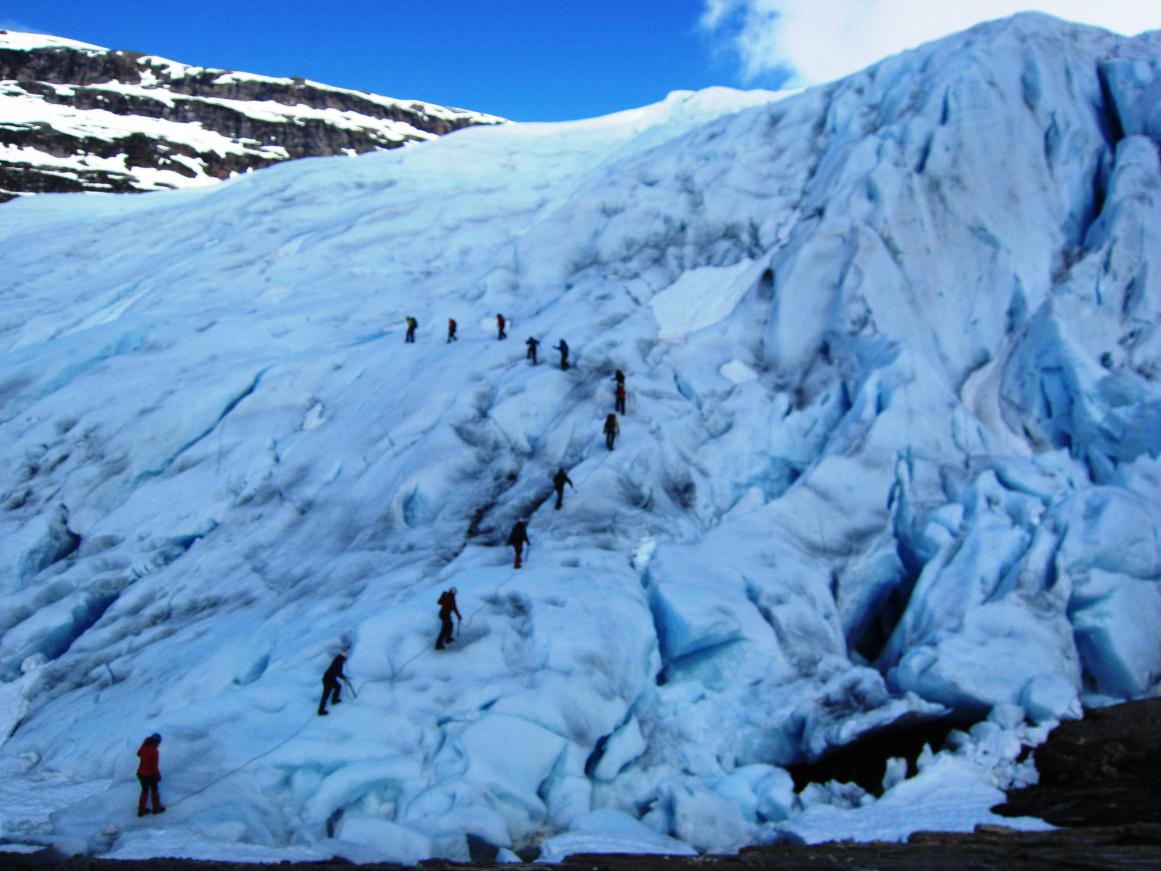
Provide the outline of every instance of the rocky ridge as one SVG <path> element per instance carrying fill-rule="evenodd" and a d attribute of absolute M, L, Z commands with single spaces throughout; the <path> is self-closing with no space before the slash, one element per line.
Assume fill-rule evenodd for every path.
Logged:
<path fill-rule="evenodd" d="M 467 126 L 502 122 L 494 116 L 327 86 L 300 78 L 279 78 L 187 65 L 130 51 L 116 51 L 55 37 L 0 30 L 0 202 L 22 195 L 49 192 L 130 192 L 201 186 L 277 162 L 304 157 L 364 153 L 429 140 Z"/>

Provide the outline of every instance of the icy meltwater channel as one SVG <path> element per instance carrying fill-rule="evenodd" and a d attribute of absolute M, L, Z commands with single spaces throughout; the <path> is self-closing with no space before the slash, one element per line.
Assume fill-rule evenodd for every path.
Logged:
<path fill-rule="evenodd" d="M 1151 693 L 1160 669 L 1158 398 L 1157 131 L 1148 107 L 1159 63 L 1154 39 L 1124 40 L 1034 16 L 986 26 L 797 97 L 709 90 L 592 122 L 469 130 L 402 152 L 279 166 L 210 190 L 134 198 L 44 197 L 0 206 L 0 506 L 0 714 L 11 801 L 0 802 L 4 839 L 117 857 L 418 859 L 541 850 L 546 860 L 589 849 L 714 852 L 785 838 L 902 837 L 919 828 L 966 829 L 989 820 L 1003 790 L 1036 777 L 1024 754 L 1058 720 L 1091 705 Z M 958 725 L 943 751 L 885 763 L 881 797 L 849 783 L 796 787 L 787 769 L 882 731 L 941 719 Z M 136 818 L 135 749 L 160 731 L 165 816 Z M 318 718 L 319 677 L 344 639 L 357 694 Z M 437 596 L 454 585 L 464 618 L 454 644 L 436 653 Z M 618 367 L 627 373 L 628 405 L 613 452 L 601 436 Z M 504 540 L 516 519 L 527 519 L 532 546 L 518 572 Z M 557 512 L 550 478 L 563 465 L 575 484 Z M 566 372 L 550 349 L 563 337 L 574 351 Z M 540 366 L 524 359 L 526 337 L 542 339 Z M 403 343 L 406 316 L 420 322 L 415 344 Z M 509 339 L 496 340 L 495 314 L 507 316 Z M 460 341 L 445 342 L 447 318 L 458 320 Z"/>

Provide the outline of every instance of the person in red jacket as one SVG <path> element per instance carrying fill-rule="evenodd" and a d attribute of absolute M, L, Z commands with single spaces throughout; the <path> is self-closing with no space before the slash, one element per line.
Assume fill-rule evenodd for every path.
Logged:
<path fill-rule="evenodd" d="M 161 742 L 161 734 L 155 733 L 146 738 L 137 752 L 140 761 L 137 772 L 137 776 L 141 786 L 141 790 L 138 806 L 138 816 L 144 816 L 150 812 L 146 809 L 147 797 L 151 796 L 152 802 L 152 813 L 157 814 L 163 813 L 166 809 L 161 803 L 159 795 L 159 784 L 161 780 L 161 775 L 159 767 L 159 752 L 158 748 Z"/>

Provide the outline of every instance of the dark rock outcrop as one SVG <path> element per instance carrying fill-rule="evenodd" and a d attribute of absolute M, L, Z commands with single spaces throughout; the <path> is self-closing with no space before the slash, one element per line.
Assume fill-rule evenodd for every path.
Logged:
<path fill-rule="evenodd" d="M 1047 742 L 1034 750 L 1033 758 L 1040 778 L 1038 784 L 1010 793 L 1007 803 L 994 810 L 1008 816 L 1036 816 L 1058 826 L 1118 825 L 1148 823 L 1161 824 L 1161 699 L 1148 699 L 1088 711 L 1082 720 L 1064 722 L 1052 732 Z"/>
<path fill-rule="evenodd" d="M 280 161 L 302 157 L 365 153 L 441 136 L 467 126 L 501 122 L 495 117 L 418 102 L 399 101 L 366 93 L 330 87 L 298 79 L 281 79 L 185 65 L 128 51 L 112 51 L 50 38 L 35 46 L 0 29 L 0 101 L 21 111 L 0 114 L 0 201 L 25 194 L 80 191 L 131 192 L 205 184 Z"/>

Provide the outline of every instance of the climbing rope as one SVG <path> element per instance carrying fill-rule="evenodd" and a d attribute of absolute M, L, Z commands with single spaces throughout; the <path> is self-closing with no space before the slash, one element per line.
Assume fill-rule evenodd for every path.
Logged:
<path fill-rule="evenodd" d="M 284 746 L 304 731 L 317 716 L 312 714 L 310 718 L 284 739 L 277 744 L 265 751 L 247 760 L 240 765 L 224 773 L 204 786 L 183 796 L 175 801 L 169 803 L 168 807 L 175 807 L 188 799 L 203 793 L 224 780 L 248 767 L 257 761 L 269 755 Z"/>
<path fill-rule="evenodd" d="M 359 684 L 358 690 L 360 693 L 367 684 L 385 682 L 394 685 L 406 668 L 414 662 L 425 655 L 435 651 L 434 645 L 426 644 L 418 650 L 397 667 L 393 668 L 391 674 L 385 678 L 367 678 Z M 470 613 L 468 617 L 457 624 L 457 636 L 461 633 L 465 625 L 470 625 L 475 616 L 479 614 L 488 604 L 486 597 L 477 608 Z M 491 599 L 496 597 L 501 589 L 516 576 L 517 569 L 512 569 L 499 584 L 495 587 L 490 595 Z"/>

